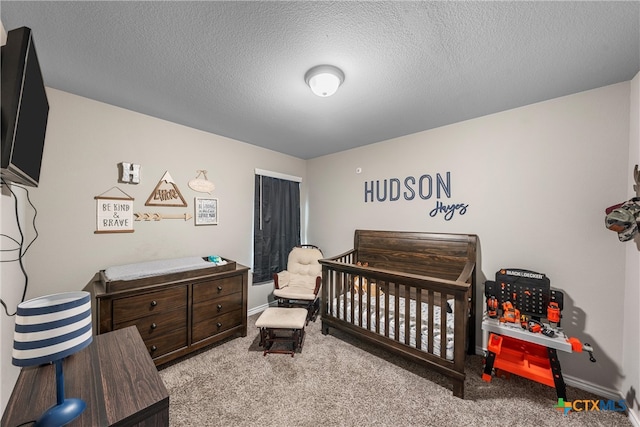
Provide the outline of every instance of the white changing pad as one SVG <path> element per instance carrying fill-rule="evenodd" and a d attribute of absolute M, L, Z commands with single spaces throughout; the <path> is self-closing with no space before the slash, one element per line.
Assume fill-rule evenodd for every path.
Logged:
<path fill-rule="evenodd" d="M 163 274 L 174 273 L 203 268 L 215 267 L 216 264 L 206 261 L 201 257 L 188 257 L 182 258 L 159 260 L 108 267 L 104 272 L 106 279 L 110 281 L 123 280 L 131 280 L 155 276 Z"/>

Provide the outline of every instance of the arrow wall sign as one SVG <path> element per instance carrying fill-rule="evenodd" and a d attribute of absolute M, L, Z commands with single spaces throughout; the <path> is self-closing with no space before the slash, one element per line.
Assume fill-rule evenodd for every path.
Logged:
<path fill-rule="evenodd" d="M 193 217 L 190 213 L 178 214 L 171 214 L 149 213 L 134 213 L 134 221 L 159 221 L 163 219 L 181 219 L 185 221 L 189 220 Z"/>

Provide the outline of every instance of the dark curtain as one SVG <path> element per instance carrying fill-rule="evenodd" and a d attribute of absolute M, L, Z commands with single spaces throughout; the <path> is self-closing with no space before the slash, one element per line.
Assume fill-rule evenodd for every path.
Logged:
<path fill-rule="evenodd" d="M 255 179 L 254 219 L 254 252 L 253 283 L 265 282 L 272 279 L 273 274 L 286 269 L 288 255 L 292 248 L 300 244 L 300 191 L 298 182 L 257 175 Z"/>

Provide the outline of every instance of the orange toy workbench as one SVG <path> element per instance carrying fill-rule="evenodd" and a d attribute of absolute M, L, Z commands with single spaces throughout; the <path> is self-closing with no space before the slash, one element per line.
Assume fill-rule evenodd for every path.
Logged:
<path fill-rule="evenodd" d="M 486 345 L 487 355 L 482 379 L 490 383 L 493 369 L 517 375 L 555 388 L 558 398 L 566 399 L 566 387 L 562 375 L 560 363 L 557 356 L 557 350 L 568 352 L 582 352 L 583 346 L 577 338 L 567 338 L 564 334 L 548 337 L 540 333 L 533 333 L 521 328 L 519 324 L 513 325 L 501 323 L 496 319 L 486 317 L 482 323 L 482 329 L 490 334 Z"/>

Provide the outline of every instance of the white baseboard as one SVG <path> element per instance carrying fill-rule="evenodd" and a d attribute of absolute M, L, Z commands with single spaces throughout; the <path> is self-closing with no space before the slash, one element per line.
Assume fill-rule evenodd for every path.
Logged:
<path fill-rule="evenodd" d="M 267 309 L 270 305 L 269 303 L 256 307 L 252 308 L 253 309 L 248 310 L 248 316 L 251 316 L 262 312 Z M 275 305 L 278 303 L 275 300 L 273 304 Z"/>
<path fill-rule="evenodd" d="M 587 391 L 603 398 L 617 401 L 623 399 L 623 398 L 620 392 L 615 390 L 600 386 L 596 384 L 583 380 L 579 378 L 568 375 L 563 375 L 564 380 L 566 385 L 572 386 L 582 390 Z"/>
<path fill-rule="evenodd" d="M 629 410 L 628 413 L 628 418 L 634 427 L 640 427 L 640 415 L 637 411 Z"/>

